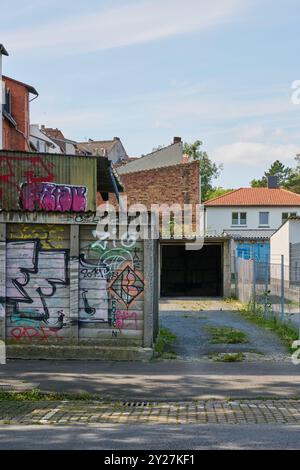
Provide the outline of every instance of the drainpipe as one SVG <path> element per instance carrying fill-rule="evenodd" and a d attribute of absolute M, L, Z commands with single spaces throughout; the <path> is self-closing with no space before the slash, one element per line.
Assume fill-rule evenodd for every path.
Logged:
<path fill-rule="evenodd" d="M 122 198 L 120 198 L 120 194 L 116 183 L 115 176 L 114 176 L 111 164 L 111 162 L 109 162 L 109 172 L 111 181 L 114 188 L 114 192 L 116 196 L 119 206 L 122 212 L 123 210 L 124 212 L 124 206 L 122 200 Z"/>
<path fill-rule="evenodd" d="M 0 44 L 0 150 L 2 150 L 3 146 L 3 110 L 4 98 L 3 100 L 4 94 L 4 85 L 2 82 L 2 56 L 8 56 L 8 53 L 2 44 Z"/>

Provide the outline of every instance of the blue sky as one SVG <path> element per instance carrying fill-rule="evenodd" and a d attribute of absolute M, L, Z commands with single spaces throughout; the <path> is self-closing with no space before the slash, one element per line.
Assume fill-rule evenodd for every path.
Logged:
<path fill-rule="evenodd" d="M 31 122 L 61 128 L 66 136 L 77 140 L 121 137 L 130 156 L 137 156 L 149 152 L 155 147 L 169 144 L 174 136 L 181 136 L 186 142 L 201 139 L 210 156 L 219 163 L 223 163 L 224 169 L 216 184 L 231 187 L 247 186 L 252 178 L 259 177 L 272 161 L 278 159 L 293 166 L 295 154 L 300 152 L 300 105 L 292 104 L 292 82 L 300 79 L 299 54 L 300 32 L 298 21 L 300 14 L 300 0 L 179 0 L 78 0 L 74 1 L 52 0 L 17 0 L 1 5 L 2 18 L 0 39 L 11 55 L 4 59 L 4 73 L 35 86 L 41 95 L 31 106 Z"/>

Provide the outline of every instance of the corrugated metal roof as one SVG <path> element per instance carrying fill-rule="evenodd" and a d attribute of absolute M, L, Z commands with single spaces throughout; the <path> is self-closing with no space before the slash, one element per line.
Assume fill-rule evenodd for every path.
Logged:
<path fill-rule="evenodd" d="M 272 236 L 275 231 L 276 230 L 227 230 L 222 233 L 224 234 L 231 237 L 232 239 L 237 240 L 247 239 L 248 240 L 264 240 L 268 239 Z"/>
<path fill-rule="evenodd" d="M 104 192 L 114 192 L 114 188 L 109 169 L 110 163 L 107 158 L 94 156 L 68 155 L 24 152 L 6 151 L 0 151 L 0 209 L 10 211 L 18 211 L 22 210 L 20 203 L 20 194 L 23 183 L 46 183 L 46 182 L 64 185 L 68 185 L 83 186 L 87 188 L 87 200 L 86 211 L 96 211 L 97 191 Z M 117 185 L 120 191 L 123 189 L 117 180 Z"/>

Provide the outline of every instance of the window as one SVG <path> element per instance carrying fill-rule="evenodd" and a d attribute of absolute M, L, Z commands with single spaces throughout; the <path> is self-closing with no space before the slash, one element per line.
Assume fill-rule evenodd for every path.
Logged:
<path fill-rule="evenodd" d="M 5 87 L 5 91 L 3 107 L 5 111 L 9 114 L 11 114 L 11 94 L 10 89 Z"/>
<path fill-rule="evenodd" d="M 245 212 L 241 212 L 240 215 L 240 225 L 246 225 L 247 223 L 247 214 Z"/>
<path fill-rule="evenodd" d="M 259 225 L 269 225 L 269 212 L 260 212 L 259 215 Z"/>
<path fill-rule="evenodd" d="M 282 213 L 282 223 L 284 223 L 289 217 L 293 217 L 297 216 L 297 212 L 286 212 Z"/>
<path fill-rule="evenodd" d="M 247 213 L 245 212 L 233 212 L 232 215 L 232 225 L 241 225 L 245 226 L 247 223 Z"/>
<path fill-rule="evenodd" d="M 232 213 L 232 225 L 238 225 L 239 221 L 239 213 L 235 212 L 236 213 Z"/>

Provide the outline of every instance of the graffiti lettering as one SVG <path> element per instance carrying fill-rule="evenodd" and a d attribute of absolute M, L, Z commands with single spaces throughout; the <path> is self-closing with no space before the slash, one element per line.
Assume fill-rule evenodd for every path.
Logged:
<path fill-rule="evenodd" d="M 60 185 L 52 183 L 25 183 L 21 186 L 20 201 L 21 209 L 32 211 L 38 210 L 62 212 L 81 212 L 86 210 L 87 204 L 86 193 L 87 195 L 87 188 L 82 186 Z"/>
<path fill-rule="evenodd" d="M 135 324 L 135 329 L 137 329 L 137 316 L 136 312 L 131 312 L 124 310 L 118 310 L 116 313 L 116 317 L 115 326 L 120 329 L 123 329 L 125 326 L 125 320 L 133 320 Z"/>
<path fill-rule="evenodd" d="M 67 250 L 42 250 L 39 240 L 30 240 L 25 241 L 9 241 L 7 244 L 7 269 L 6 298 L 0 298 L 0 302 L 5 303 L 13 307 L 12 318 L 21 320 L 28 319 L 39 322 L 43 322 L 49 327 L 61 329 L 64 324 L 64 309 L 61 308 L 62 297 L 67 298 L 62 295 L 63 291 L 69 283 L 68 268 L 68 260 L 69 258 Z"/>
<path fill-rule="evenodd" d="M 22 338 L 26 338 L 30 340 L 31 341 L 36 338 L 36 339 L 41 340 L 48 340 L 49 337 L 54 337 L 58 339 L 63 340 L 62 336 L 58 336 L 58 329 L 47 329 L 42 326 L 38 327 L 22 326 L 24 327 L 16 327 L 11 330 L 11 335 L 16 341 L 20 341 Z"/>
<path fill-rule="evenodd" d="M 81 255 L 79 260 L 80 264 L 80 284 L 79 288 L 80 292 L 80 298 L 79 302 L 80 312 L 80 321 L 108 322 L 108 306 L 107 283 L 107 279 L 109 272 L 109 268 L 103 263 L 97 265 L 89 263 L 84 259 L 84 255 Z"/>
<path fill-rule="evenodd" d="M 144 291 L 144 283 L 141 275 L 136 272 L 132 268 L 129 263 L 125 263 L 121 268 L 115 279 L 113 279 L 109 286 L 109 289 L 112 295 L 116 297 L 120 301 L 128 308 L 133 301 Z"/>
<path fill-rule="evenodd" d="M 65 229 L 61 226 L 53 224 L 41 225 L 35 224 L 33 225 L 19 224 L 17 225 L 11 225 L 7 238 L 9 239 L 28 240 L 39 239 L 42 248 L 49 249 L 58 249 L 63 248 L 63 236 Z"/>

